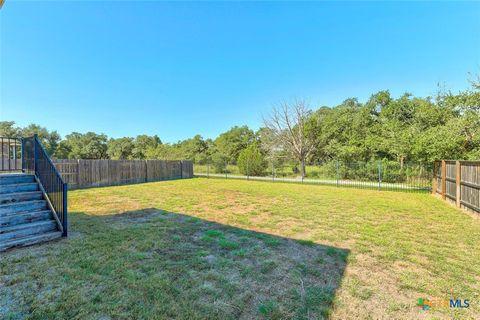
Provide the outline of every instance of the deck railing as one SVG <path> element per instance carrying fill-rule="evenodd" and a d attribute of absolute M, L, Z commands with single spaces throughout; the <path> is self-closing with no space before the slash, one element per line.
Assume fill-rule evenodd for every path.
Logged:
<path fill-rule="evenodd" d="M 21 154 L 22 154 L 21 149 L 22 144 L 21 143 L 21 138 L 4 137 L 0 137 L 0 172 L 13 171 L 18 171 L 22 169 Z"/>

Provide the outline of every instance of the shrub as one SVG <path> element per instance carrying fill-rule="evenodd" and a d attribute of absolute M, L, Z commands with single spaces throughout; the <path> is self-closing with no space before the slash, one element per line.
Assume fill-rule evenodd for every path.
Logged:
<path fill-rule="evenodd" d="M 255 145 L 249 145 L 246 149 L 242 150 L 238 158 L 237 163 L 240 173 L 244 175 L 257 176 L 263 175 L 267 167 L 267 163 L 262 154 L 259 148 Z"/>
<path fill-rule="evenodd" d="M 213 156 L 212 154 L 212 164 L 213 162 L 214 171 L 217 173 L 223 173 L 226 171 L 227 167 L 227 160 L 225 156 L 221 154 L 217 153 L 216 152 Z"/>

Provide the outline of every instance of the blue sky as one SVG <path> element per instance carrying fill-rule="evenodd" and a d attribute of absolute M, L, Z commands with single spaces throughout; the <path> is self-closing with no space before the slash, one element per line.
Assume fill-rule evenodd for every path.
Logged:
<path fill-rule="evenodd" d="M 312 108 L 338 104 L 348 97 L 357 97 L 363 102 L 375 91 L 389 89 L 395 97 L 406 91 L 422 96 L 433 95 L 439 82 L 456 91 L 468 87 L 468 72 L 480 73 L 480 2 L 304 2 L 125 2 L 106 1 L 20 2 L 7 0 L 0 12 L 0 120 L 14 120 L 21 126 L 34 122 L 58 131 L 63 136 L 72 131 L 94 131 L 117 137 L 141 134 L 158 134 L 163 141 L 172 142 L 198 134 L 213 138 L 234 125 L 246 124 L 255 129 L 262 125 L 262 115 L 267 114 L 273 105 L 281 100 L 302 97 L 308 100 Z"/>

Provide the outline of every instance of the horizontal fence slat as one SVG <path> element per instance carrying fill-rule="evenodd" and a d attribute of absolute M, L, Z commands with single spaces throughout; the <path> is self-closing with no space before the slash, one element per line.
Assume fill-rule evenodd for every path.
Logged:
<path fill-rule="evenodd" d="M 461 182 L 461 185 L 467 186 L 472 188 L 479 189 L 480 189 L 480 185 L 467 182 Z"/>

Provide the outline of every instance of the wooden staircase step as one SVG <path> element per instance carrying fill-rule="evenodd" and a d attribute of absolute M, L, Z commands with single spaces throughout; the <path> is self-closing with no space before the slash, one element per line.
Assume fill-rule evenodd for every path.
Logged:
<path fill-rule="evenodd" d="M 27 183 L 31 183 L 35 182 L 34 176 L 33 175 L 25 174 L 4 174 L 0 175 L 0 185 L 19 184 Z"/>
<path fill-rule="evenodd" d="M 12 203 L 0 205 L 0 217 L 20 212 L 33 211 L 45 209 L 47 209 L 47 202 L 44 200 L 33 200 L 29 201 L 23 201 L 15 203 Z"/>
<path fill-rule="evenodd" d="M 21 173 L 0 174 L 0 251 L 4 251 L 10 248 L 26 246 L 51 240 L 61 238 L 62 234 L 53 213 L 48 206 L 40 187 L 37 182 L 34 175 Z"/>
<path fill-rule="evenodd" d="M 28 183 L 10 184 L 0 185 L 0 194 L 12 193 L 21 192 L 35 191 L 39 190 L 39 185 L 35 182 L 30 182 L 32 183 Z"/>
<path fill-rule="evenodd" d="M 43 199 L 43 195 L 41 191 L 30 191 L 28 192 L 20 192 L 14 193 L 0 194 L 0 205 L 2 204 L 13 203 L 23 201 L 35 200 L 39 200 Z"/>
<path fill-rule="evenodd" d="M 15 225 L 6 227 L 0 227 L 0 242 L 8 241 L 12 239 L 25 237 L 49 232 L 58 230 L 57 224 L 55 220 L 48 220 L 44 221 L 41 221 L 29 223 Z"/>
<path fill-rule="evenodd" d="M 26 223 L 29 223 L 37 221 L 48 220 L 53 219 L 52 211 L 48 210 L 37 210 L 39 211 L 34 211 L 20 212 L 15 214 L 0 216 L 0 227 L 5 226 L 9 226 Z"/>
<path fill-rule="evenodd" d="M 62 237 L 62 233 L 59 231 L 53 231 L 55 232 L 50 232 L 38 235 L 34 235 L 11 240 L 3 242 L 0 242 L 0 251 L 4 251 L 11 248 L 27 246 L 52 240 L 57 239 Z"/>

